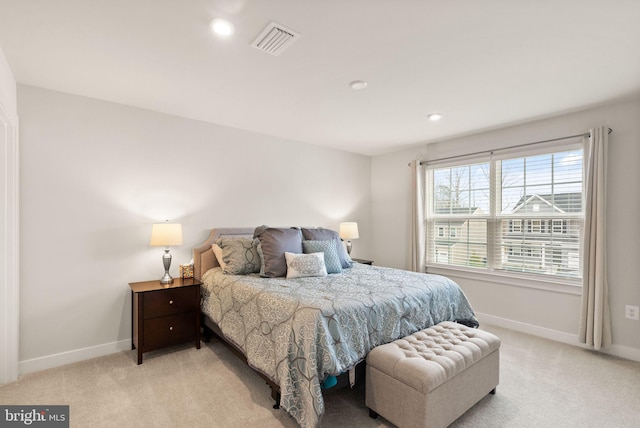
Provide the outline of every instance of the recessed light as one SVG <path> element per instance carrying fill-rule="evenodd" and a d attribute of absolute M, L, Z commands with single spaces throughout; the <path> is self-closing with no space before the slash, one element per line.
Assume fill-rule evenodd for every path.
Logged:
<path fill-rule="evenodd" d="M 427 114 L 427 118 L 432 121 L 439 121 L 444 116 L 440 113 L 432 113 L 428 115 Z"/>
<path fill-rule="evenodd" d="M 367 82 L 360 80 L 355 80 L 357 81 L 352 81 L 349 85 L 352 89 L 357 90 L 361 90 L 366 88 L 368 84 L 367 83 Z"/>
<path fill-rule="evenodd" d="M 210 26 L 212 31 L 217 35 L 221 37 L 227 37 L 233 34 L 234 30 L 234 27 L 232 23 L 224 19 L 216 18 L 211 21 Z"/>

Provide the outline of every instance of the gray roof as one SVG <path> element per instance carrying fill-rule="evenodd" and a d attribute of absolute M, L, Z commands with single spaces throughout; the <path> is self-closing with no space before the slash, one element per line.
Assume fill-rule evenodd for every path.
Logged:
<path fill-rule="evenodd" d="M 438 214 L 471 214 L 475 213 L 478 208 L 479 207 L 443 207 L 439 208 L 435 208 L 435 213 Z"/>
<path fill-rule="evenodd" d="M 565 213 L 576 213 L 582 211 L 582 193 L 578 192 L 573 192 L 571 193 L 541 194 L 532 194 L 523 196 L 518 202 L 512 212 L 514 212 L 519 210 L 532 200 L 539 199 L 553 207 L 560 210 Z"/>

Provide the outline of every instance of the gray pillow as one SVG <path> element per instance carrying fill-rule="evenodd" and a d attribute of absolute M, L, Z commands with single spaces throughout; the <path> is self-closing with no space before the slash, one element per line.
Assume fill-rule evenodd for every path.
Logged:
<path fill-rule="evenodd" d="M 307 254 L 320 252 L 324 253 L 324 261 L 326 268 L 328 274 L 339 273 L 342 271 L 341 261 L 340 261 L 334 240 L 319 241 L 317 240 L 305 240 L 302 242 L 304 254 Z"/>
<path fill-rule="evenodd" d="M 259 235 L 267 229 L 270 227 L 266 225 L 262 225 L 257 227 L 254 230 L 253 238 L 257 238 L 258 236 Z"/>
<path fill-rule="evenodd" d="M 336 244 L 336 248 L 339 256 L 342 268 L 348 268 L 352 267 L 352 261 L 341 241 L 338 232 L 329 229 L 317 228 L 313 229 L 307 228 L 302 228 L 302 234 L 305 240 L 334 240 Z"/>
<path fill-rule="evenodd" d="M 261 228 L 261 230 L 256 229 L 255 235 L 259 241 L 258 251 L 261 258 L 261 264 L 260 275 L 264 277 L 282 277 L 286 276 L 287 270 L 287 266 L 284 252 L 302 254 L 302 235 L 300 229 L 286 228 Z"/>
<path fill-rule="evenodd" d="M 261 266 L 260 257 L 257 250 L 258 240 L 245 238 L 219 238 L 214 242 L 222 249 L 222 258 L 224 262 L 222 269 L 225 274 L 242 275 L 259 272 Z"/>

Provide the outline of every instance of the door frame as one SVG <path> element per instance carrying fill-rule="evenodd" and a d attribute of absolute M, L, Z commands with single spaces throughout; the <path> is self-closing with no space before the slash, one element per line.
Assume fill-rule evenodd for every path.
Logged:
<path fill-rule="evenodd" d="M 2 256 L 0 256 L 0 385 L 18 380 L 19 330 L 19 236 L 19 177 L 18 126 L 17 122 L 0 103 L 0 144 L 2 171 L 0 175 L 0 199 L 2 203 L 2 210 L 0 214 L 0 241 Z"/>

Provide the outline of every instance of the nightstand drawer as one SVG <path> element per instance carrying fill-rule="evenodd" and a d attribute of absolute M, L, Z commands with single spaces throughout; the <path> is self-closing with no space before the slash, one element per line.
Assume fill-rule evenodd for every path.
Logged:
<path fill-rule="evenodd" d="M 144 302 L 144 318 L 149 319 L 162 316 L 178 314 L 192 310 L 197 307 L 196 296 L 197 291 L 195 287 L 180 288 L 161 290 L 145 293 Z"/>
<path fill-rule="evenodd" d="M 144 352 L 196 339 L 195 319 L 196 313 L 192 311 L 185 313 L 151 319 L 145 321 L 144 330 Z"/>

